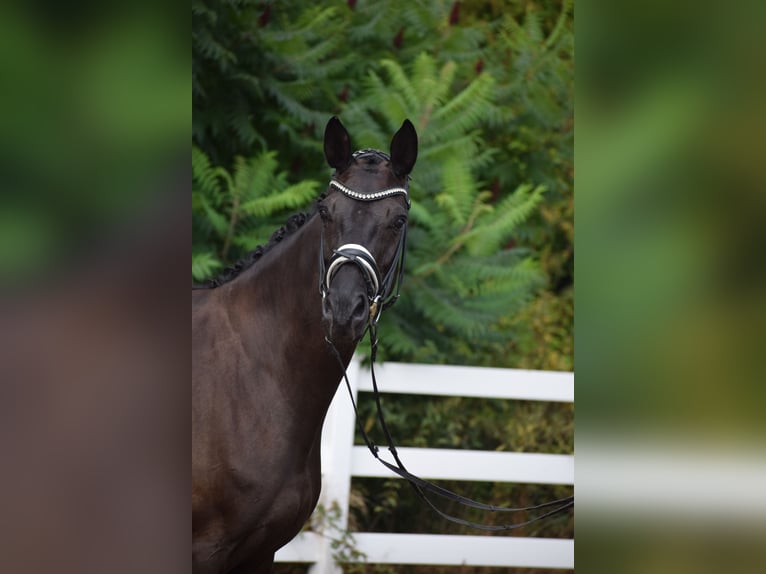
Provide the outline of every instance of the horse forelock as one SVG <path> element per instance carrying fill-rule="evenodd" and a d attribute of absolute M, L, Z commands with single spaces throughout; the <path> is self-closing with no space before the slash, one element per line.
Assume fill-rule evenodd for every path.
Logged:
<path fill-rule="evenodd" d="M 379 150 L 371 148 L 364 148 L 366 149 L 359 150 L 353 153 L 354 160 L 363 160 L 369 163 L 369 162 L 380 163 L 386 161 L 386 162 L 390 161 L 390 156 L 389 154 Z"/>

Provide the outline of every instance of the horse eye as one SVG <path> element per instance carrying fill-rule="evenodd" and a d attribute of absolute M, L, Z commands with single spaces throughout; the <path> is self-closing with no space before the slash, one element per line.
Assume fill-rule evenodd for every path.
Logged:
<path fill-rule="evenodd" d="M 396 219 L 392 225 L 393 229 L 400 230 L 404 228 L 404 227 L 407 223 L 407 217 L 405 216 L 400 216 L 400 217 Z"/>

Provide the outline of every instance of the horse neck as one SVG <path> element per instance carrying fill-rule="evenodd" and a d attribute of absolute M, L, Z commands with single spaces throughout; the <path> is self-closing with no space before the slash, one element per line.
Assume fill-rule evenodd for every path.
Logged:
<path fill-rule="evenodd" d="M 236 307 L 246 310 L 244 314 L 253 345 L 249 351 L 262 357 L 271 373 L 285 373 L 258 382 L 277 386 L 280 395 L 293 411 L 300 410 L 302 415 L 320 424 L 325 415 L 342 375 L 337 359 L 329 348 L 322 325 L 322 303 L 319 291 L 319 257 L 321 226 L 320 218 L 314 217 L 263 255 L 261 259 L 232 283 L 234 295 L 242 304 Z M 354 351 L 353 347 L 339 349 L 344 363 L 348 364 Z"/>

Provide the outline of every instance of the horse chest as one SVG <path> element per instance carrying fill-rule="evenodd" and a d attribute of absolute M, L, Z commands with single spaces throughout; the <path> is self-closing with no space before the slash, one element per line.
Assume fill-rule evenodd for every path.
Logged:
<path fill-rule="evenodd" d="M 238 565 L 268 560 L 275 551 L 297 535 L 312 512 L 319 496 L 320 482 L 319 463 L 318 459 L 291 470 L 278 469 L 278 461 L 273 460 L 262 468 L 263 472 L 254 472 L 248 477 L 240 472 L 228 472 L 226 478 L 220 477 L 226 485 L 226 501 L 220 500 L 217 508 L 225 511 L 216 513 L 208 523 L 207 535 L 200 537 L 200 554 L 216 555 L 216 561 L 221 565 L 210 572 L 225 572 Z"/>
<path fill-rule="evenodd" d="M 288 542 L 299 532 L 313 511 L 319 496 L 320 482 L 320 475 L 307 468 L 303 473 L 297 474 L 282 483 L 281 487 L 276 491 L 268 516 L 268 528 L 272 533 L 275 547 L 279 547 Z"/>

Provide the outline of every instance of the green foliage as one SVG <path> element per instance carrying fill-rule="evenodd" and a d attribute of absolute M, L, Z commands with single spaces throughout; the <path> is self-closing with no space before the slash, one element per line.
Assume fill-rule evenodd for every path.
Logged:
<path fill-rule="evenodd" d="M 337 501 L 333 501 L 329 508 L 320 502 L 312 515 L 309 525 L 311 530 L 331 540 L 330 545 L 334 561 L 338 564 L 346 566 L 347 572 L 364 572 L 364 566 L 352 564 L 356 562 L 362 562 L 366 560 L 366 555 L 356 549 L 356 542 L 352 533 L 341 521 L 342 513 Z"/>
<path fill-rule="evenodd" d="M 286 215 L 308 205 L 317 194 L 317 182 L 305 181 L 289 185 L 285 172 L 278 171 L 279 166 L 275 152 L 264 152 L 248 160 L 239 157 L 235 158 L 233 172 L 211 164 L 210 159 L 198 148 L 192 147 L 192 208 L 193 224 L 192 279 L 199 282 L 208 279 L 226 263 L 235 260 L 267 240 L 272 231 L 281 224 Z"/>
<path fill-rule="evenodd" d="M 482 346 L 496 340 L 491 326 L 505 314 L 520 310 L 544 280 L 532 255 L 523 249 L 505 249 L 517 228 L 527 219 L 544 197 L 542 186 L 522 185 L 499 202 L 477 177 L 493 161 L 494 150 L 486 146 L 481 134 L 481 124 L 492 121 L 496 112 L 493 102 L 496 80 L 483 73 L 467 84 L 456 83 L 457 64 L 450 60 L 439 66 L 435 58 L 424 51 L 416 57 L 407 70 L 394 60 L 381 60 L 381 71 L 369 71 L 365 84 L 365 92 L 343 112 L 361 143 L 386 141 L 406 116 L 413 120 L 418 130 L 420 151 L 411 187 L 410 242 L 407 255 L 407 273 L 400 303 L 383 318 L 382 356 L 421 362 L 472 362 Z M 473 342 L 471 350 L 463 344 L 467 339 Z"/>

